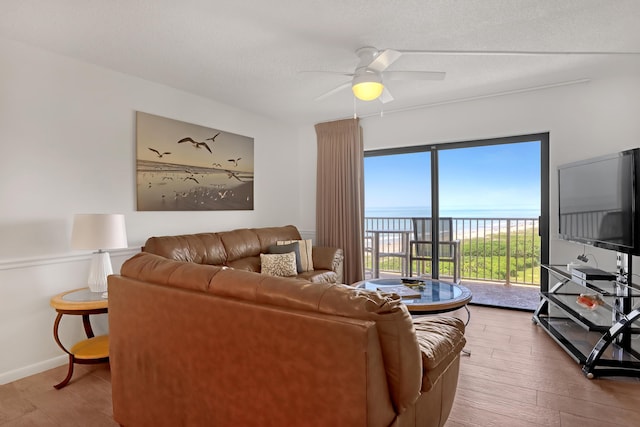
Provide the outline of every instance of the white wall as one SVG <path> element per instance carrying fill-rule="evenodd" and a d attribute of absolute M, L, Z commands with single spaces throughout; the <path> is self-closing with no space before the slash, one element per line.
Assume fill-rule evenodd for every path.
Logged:
<path fill-rule="evenodd" d="M 0 384 L 65 362 L 66 358 L 54 342 L 51 331 L 56 312 L 48 306 L 50 297 L 63 291 L 84 286 L 88 271 L 89 256 L 69 250 L 69 237 L 73 213 L 124 213 L 131 250 L 113 252 L 114 271 L 152 235 L 228 230 L 235 228 L 300 223 L 298 165 L 289 159 L 299 157 L 299 136 L 296 128 L 174 89 L 84 63 L 0 38 L 0 140 L 3 144 L 0 159 Z M 255 140 L 255 199 L 253 211 L 163 212 L 135 212 L 135 114 L 136 110 L 249 136 Z M 82 335 L 80 318 L 63 320 L 63 337 L 72 342 Z M 101 329 L 107 328 L 104 319 L 98 319 Z"/>

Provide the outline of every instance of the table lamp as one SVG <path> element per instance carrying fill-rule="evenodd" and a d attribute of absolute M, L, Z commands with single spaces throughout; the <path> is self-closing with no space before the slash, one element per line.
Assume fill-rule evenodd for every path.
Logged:
<path fill-rule="evenodd" d="M 82 249 L 97 250 L 92 257 L 88 280 L 88 286 L 92 292 L 107 292 L 107 276 L 113 273 L 110 256 L 105 250 L 123 248 L 128 247 L 124 215 L 120 214 L 75 214 L 71 238 L 71 248 L 76 249 Z"/>

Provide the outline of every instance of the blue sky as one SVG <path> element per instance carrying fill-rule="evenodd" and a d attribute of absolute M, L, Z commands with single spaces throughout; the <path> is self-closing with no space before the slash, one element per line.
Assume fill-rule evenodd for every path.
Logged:
<path fill-rule="evenodd" d="M 479 209 L 539 209 L 540 199 L 540 143 L 536 141 L 530 142 L 445 150 L 439 151 L 440 180 L 440 210 Z M 365 208 L 418 207 L 430 206 L 430 153 L 423 152 L 365 158 Z"/>

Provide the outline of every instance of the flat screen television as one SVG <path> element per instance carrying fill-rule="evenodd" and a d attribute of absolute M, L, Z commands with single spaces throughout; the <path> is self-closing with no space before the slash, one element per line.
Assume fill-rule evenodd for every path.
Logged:
<path fill-rule="evenodd" d="M 640 176 L 640 148 L 635 148 L 617 153 L 558 166 L 559 202 L 559 236 L 563 239 L 634 255 L 640 255 L 640 242 L 639 209 L 637 204 L 640 200 L 638 180 Z"/>

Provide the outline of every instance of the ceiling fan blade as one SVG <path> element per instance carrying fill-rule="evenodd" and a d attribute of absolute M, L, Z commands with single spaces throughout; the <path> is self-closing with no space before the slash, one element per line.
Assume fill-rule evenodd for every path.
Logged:
<path fill-rule="evenodd" d="M 419 55 L 423 54 L 430 55 L 474 55 L 479 56 L 483 55 L 492 56 L 541 56 L 564 55 L 640 55 L 640 51 L 554 51 L 532 51 L 506 50 L 502 51 L 498 50 L 401 50 L 400 53 L 410 55 Z"/>
<path fill-rule="evenodd" d="M 329 97 L 342 90 L 351 86 L 351 82 L 345 82 L 339 86 L 315 98 L 315 101 L 320 101 L 325 99 Z"/>
<path fill-rule="evenodd" d="M 354 73 L 345 72 L 339 71 L 317 70 L 302 70 L 297 72 L 299 74 L 312 74 L 312 73 L 316 74 L 320 73 L 321 74 L 328 74 L 345 76 L 349 77 L 353 77 Z"/>
<path fill-rule="evenodd" d="M 398 51 L 390 49 L 386 49 L 377 55 L 373 61 L 366 68 L 376 71 L 381 72 L 385 70 L 403 54 Z"/>
<path fill-rule="evenodd" d="M 446 74 L 445 72 L 425 71 L 387 71 L 383 73 L 383 79 L 398 80 L 443 80 Z"/>
<path fill-rule="evenodd" d="M 393 96 L 391 94 L 387 88 L 386 86 L 385 86 L 381 95 L 380 98 L 379 98 L 382 103 L 385 104 L 394 100 Z"/>

